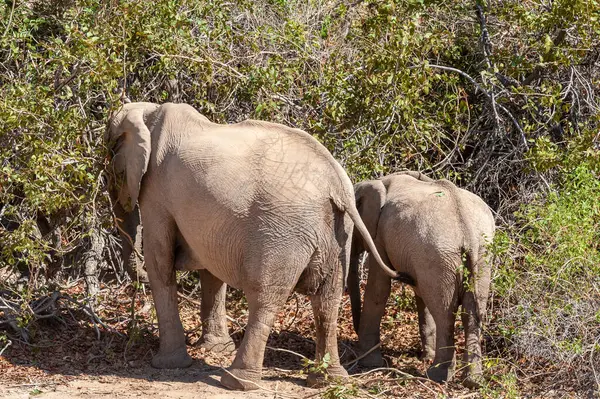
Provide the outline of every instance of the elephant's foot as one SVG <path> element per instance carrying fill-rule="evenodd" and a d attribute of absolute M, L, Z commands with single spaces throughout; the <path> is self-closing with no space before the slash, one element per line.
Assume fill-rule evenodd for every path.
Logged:
<path fill-rule="evenodd" d="M 426 373 L 428 378 L 436 382 L 441 383 L 445 382 L 452 378 L 453 372 L 453 368 L 448 366 L 444 366 L 443 364 L 435 364 L 428 368 Z"/>
<path fill-rule="evenodd" d="M 213 354 L 228 355 L 235 351 L 235 345 L 233 341 L 229 335 L 225 336 L 203 335 L 202 339 L 198 347 L 205 349 Z"/>
<path fill-rule="evenodd" d="M 171 352 L 165 353 L 159 349 L 159 353 L 154 356 L 151 363 L 153 367 L 161 369 L 186 368 L 192 365 L 193 359 L 189 356 L 185 347 L 184 348 Z"/>
<path fill-rule="evenodd" d="M 234 390 L 241 390 L 246 391 L 258 389 L 261 378 L 261 371 L 228 368 L 224 370 L 220 380 L 221 384 L 227 388 Z"/>
<path fill-rule="evenodd" d="M 434 350 L 428 351 L 430 350 L 423 350 L 419 358 L 421 360 L 425 362 L 429 362 L 434 360 L 433 359 L 435 358 L 435 352 Z"/>
<path fill-rule="evenodd" d="M 325 373 L 320 373 L 312 372 L 308 374 L 307 379 L 307 386 L 314 388 L 320 388 L 332 382 L 342 382 L 348 378 L 348 374 L 346 370 L 341 366 L 331 366 L 326 369 Z"/>
<path fill-rule="evenodd" d="M 485 380 L 482 374 L 469 374 L 463 379 L 462 383 L 466 388 L 473 389 L 478 389 L 482 387 L 485 381 Z"/>
<path fill-rule="evenodd" d="M 361 367 L 372 368 L 381 367 L 386 365 L 381 352 L 378 348 L 361 359 L 359 360 L 359 364 Z"/>

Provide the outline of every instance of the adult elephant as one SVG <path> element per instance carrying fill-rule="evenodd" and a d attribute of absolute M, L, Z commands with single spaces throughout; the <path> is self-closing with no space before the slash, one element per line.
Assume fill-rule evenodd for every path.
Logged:
<path fill-rule="evenodd" d="M 206 343 L 227 345 L 230 341 L 225 320 L 225 284 L 242 289 L 248 301 L 249 319 L 243 340 L 231 367 L 221 378 L 221 384 L 233 389 L 255 389 L 261 376 L 265 346 L 276 313 L 293 290 L 310 295 L 316 324 L 316 359 L 320 361 L 327 352 L 330 356 L 329 375 L 347 376 L 339 361 L 336 333 L 338 310 L 348 266 L 353 225 L 359 231 L 387 274 L 394 277 L 396 273 L 384 265 L 356 209 L 352 184 L 342 168 L 325 148 L 307 133 L 277 124 L 255 121 L 226 125 L 214 124 L 187 104 L 128 103 L 111 118 L 107 138 L 113 151 L 112 163 L 118 187 L 118 201 L 129 212 L 138 202 L 141 213 L 146 266 L 159 322 L 160 347 L 151 364 L 159 368 L 188 367 L 192 361 L 187 352 L 184 333 L 178 312 L 175 269 L 201 270 L 203 335 Z M 309 375 L 309 385 L 318 382 L 317 375 Z"/>
<path fill-rule="evenodd" d="M 435 181 L 417 172 L 410 171 L 389 175 L 378 180 L 366 181 L 355 185 L 356 202 L 361 216 L 375 242 L 382 259 L 400 272 L 401 280 L 411 285 L 415 293 L 419 319 L 419 327 L 424 359 L 433 359 L 433 363 L 427 372 L 428 377 L 439 382 L 449 379 L 454 371 L 454 327 L 456 310 L 462 305 L 461 315 L 466 338 L 465 362 L 467 366 L 464 383 L 468 386 L 476 385 L 482 374 L 480 337 L 482 320 L 484 316 L 489 288 L 491 268 L 487 261 L 486 244 L 493 238 L 495 227 L 493 215 L 483 199 L 444 180 Z M 349 282 L 354 326 L 358 334 L 361 354 L 380 343 L 380 324 L 390 292 L 390 278 L 379 270 L 370 257 L 368 279 L 361 313 L 359 278 L 357 272 L 359 255 L 366 249 L 360 237 L 353 237 Z M 376 349 L 362 359 L 361 364 L 365 366 L 379 366 L 383 361 L 380 350 Z"/>

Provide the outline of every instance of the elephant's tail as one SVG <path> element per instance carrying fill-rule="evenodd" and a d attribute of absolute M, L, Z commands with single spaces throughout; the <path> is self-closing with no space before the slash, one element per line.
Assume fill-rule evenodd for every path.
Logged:
<path fill-rule="evenodd" d="M 377 250 L 372 238 L 367 228 L 361 218 L 355 203 L 355 198 L 354 189 L 351 181 L 347 174 L 342 167 L 326 149 L 325 151 L 331 161 L 339 179 L 339 191 L 333 189 L 330 198 L 341 211 L 346 212 L 354 224 L 355 228 L 361 235 L 368 250 L 385 273 L 392 278 L 397 279 L 401 276 L 395 271 L 384 263 L 380 255 Z"/>
<path fill-rule="evenodd" d="M 363 239 L 370 253 L 385 273 L 390 277 L 396 279 L 401 278 L 400 274 L 385 264 L 377 250 L 372 238 L 367 228 L 361 218 L 355 206 L 350 206 L 345 210 L 355 225 L 355 229 L 359 232 Z"/>

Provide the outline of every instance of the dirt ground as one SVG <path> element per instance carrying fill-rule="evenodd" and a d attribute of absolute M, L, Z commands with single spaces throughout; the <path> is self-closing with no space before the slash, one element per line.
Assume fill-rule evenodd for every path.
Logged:
<path fill-rule="evenodd" d="M 30 383 L 14 384 L 5 383 L 0 389 L 0 397 L 10 399 L 19 399 L 32 397 L 53 399 L 72 398 L 153 398 L 174 399 L 201 398 L 230 399 L 297 398 L 315 397 L 319 395 L 319 390 L 309 389 L 293 379 L 277 379 L 267 376 L 261 385 L 266 389 L 249 392 L 236 392 L 222 388 L 219 383 L 220 370 L 203 366 L 198 363 L 187 369 L 175 370 L 158 370 L 148 367 L 138 369 L 129 373 L 118 375 L 88 375 L 84 374 L 76 376 L 58 374 L 50 377 L 46 376 L 32 377 Z"/>
<path fill-rule="evenodd" d="M 423 377 L 428 365 L 418 359 L 420 349 L 416 312 L 411 307 L 411 294 L 399 286 L 394 287 L 382 325 L 382 346 L 387 368 L 379 370 L 364 370 L 351 363 L 356 356 L 354 348 L 357 338 L 352 328 L 349 299 L 346 295 L 342 303 L 338 329 L 339 349 L 342 362 L 352 375 L 347 381 L 316 390 L 306 387 L 307 360 L 314 357 L 314 322 L 309 301 L 301 295 L 293 295 L 279 314 L 267 344 L 261 389 L 250 392 L 236 392 L 221 388 L 219 381 L 224 368 L 231 364 L 234 354 L 219 357 L 196 346 L 202 334 L 198 302 L 187 295 L 180 297 L 180 314 L 186 333 L 189 354 L 196 360 L 189 369 L 160 370 L 150 367 L 151 356 L 158 350 L 157 325 L 150 294 L 131 285 L 119 288 L 105 287 L 92 315 L 84 304 L 83 285 L 79 284 L 61 292 L 54 315 L 30 324 L 28 342 L 8 330 L 0 333 L 0 398 L 7 398 L 201 398 L 370 398 L 441 398 L 580 397 L 569 393 L 568 385 L 552 392 L 540 393 L 538 380 L 526 378 L 517 382 L 518 391 L 515 397 L 511 387 L 494 381 L 502 381 L 504 366 L 495 369 L 488 387 L 479 391 L 470 391 L 455 381 L 441 386 Z M 239 346 L 247 318 L 247 309 L 244 298 L 239 292 L 231 290 L 228 294 L 229 329 L 232 337 Z M 464 338 L 459 326 L 456 333 L 457 357 L 460 353 Z"/>
<path fill-rule="evenodd" d="M 78 303 L 82 303 L 83 285 L 76 285 L 64 291 L 63 295 L 74 300 L 65 299 L 57 301 L 57 316 L 37 321 L 30 326 L 28 343 L 7 331 L 11 344 L 0 357 L 0 397 L 13 398 L 117 397 L 208 398 L 304 398 L 329 396 L 334 397 L 367 397 L 365 387 L 396 380 L 394 376 L 372 373 L 363 376 L 364 371 L 354 366 L 349 370 L 357 376 L 350 379 L 348 383 L 321 389 L 306 388 L 306 360 L 314 357 L 314 325 L 310 303 L 301 295 L 292 296 L 278 317 L 269 340 L 264 362 L 265 370 L 260 390 L 243 393 L 230 391 L 221 387 L 219 381 L 224 367 L 230 365 L 234 355 L 216 356 L 195 346 L 201 336 L 201 327 L 198 302 L 193 299 L 180 298 L 180 311 L 187 337 L 188 351 L 195 361 L 191 368 L 175 370 L 158 370 L 150 367 L 150 360 L 158 348 L 156 319 L 150 294 L 130 286 L 121 288 L 105 287 L 95 311 L 103 325 L 93 320 Z M 395 360 L 389 367 L 397 367 L 403 362 L 401 368 L 404 372 L 418 374 L 416 315 L 407 311 L 405 319 L 391 315 L 385 323 L 391 323 L 413 331 L 393 341 L 406 347 L 401 351 L 388 350 L 386 354 Z M 228 295 L 228 311 L 231 336 L 239 345 L 247 318 L 246 302 L 240 293 L 232 290 Z M 345 297 L 339 326 L 340 352 L 343 362 L 349 362 L 356 356 L 353 347 L 357 337 L 351 327 L 348 297 Z M 438 384 L 427 381 L 420 383 L 429 388 Z M 371 391 L 386 394 L 385 389 L 376 388 Z M 7 344 L 0 343 L 0 350 Z M 390 340 L 384 335 L 384 343 Z"/>

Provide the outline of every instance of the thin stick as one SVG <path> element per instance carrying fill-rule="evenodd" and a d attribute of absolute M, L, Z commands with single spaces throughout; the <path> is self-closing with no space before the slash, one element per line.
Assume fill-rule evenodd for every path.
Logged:
<path fill-rule="evenodd" d="M 12 345 L 12 341 L 10 340 L 9 339 L 5 347 L 1 350 L 0 351 L 0 356 L 2 356 L 2 355 L 7 348 Z"/>
<path fill-rule="evenodd" d="M 415 376 L 394 368 L 384 367 L 380 368 L 373 369 L 363 373 L 352 375 L 353 378 L 361 377 L 380 371 L 388 371 L 396 373 L 402 375 L 404 378 L 409 379 L 421 380 L 423 381 L 432 382 L 429 379 Z"/>
<path fill-rule="evenodd" d="M 6 36 L 11 25 L 12 25 L 12 21 L 14 13 L 15 5 L 17 0 L 13 0 L 12 3 L 11 14 L 10 12 L 9 20 L 7 24 L 4 32 L 2 37 Z"/>
<path fill-rule="evenodd" d="M 590 362 L 595 381 L 599 392 L 600 392 L 600 380 L 594 365 L 594 355 L 595 349 L 598 345 L 600 342 L 600 336 L 596 341 L 592 347 L 592 348 L 590 356 Z"/>
<path fill-rule="evenodd" d="M 355 359 L 344 364 L 342 365 L 345 367 L 351 365 L 352 365 L 368 355 L 376 349 L 380 347 L 381 346 L 381 342 L 378 343 L 366 352 Z"/>
<path fill-rule="evenodd" d="M 248 383 L 252 384 L 258 388 L 265 391 L 289 398 L 294 399 L 296 398 L 296 396 L 292 396 L 281 394 L 281 393 L 271 389 L 265 387 L 253 381 L 243 379 L 234 375 L 228 370 L 222 367 L 221 369 L 228 374 L 234 378 L 239 381 Z"/>
<path fill-rule="evenodd" d="M 276 351 L 289 353 L 297 356 L 304 359 L 309 360 L 306 356 L 303 355 L 293 351 L 287 349 L 270 347 L 271 346 L 266 346 L 266 349 L 268 349 Z"/>
<path fill-rule="evenodd" d="M 58 383 L 48 382 L 42 382 L 38 383 L 20 384 L 8 386 L 6 388 L 10 389 L 26 387 L 45 386 L 49 386 L 58 385 Z"/>

